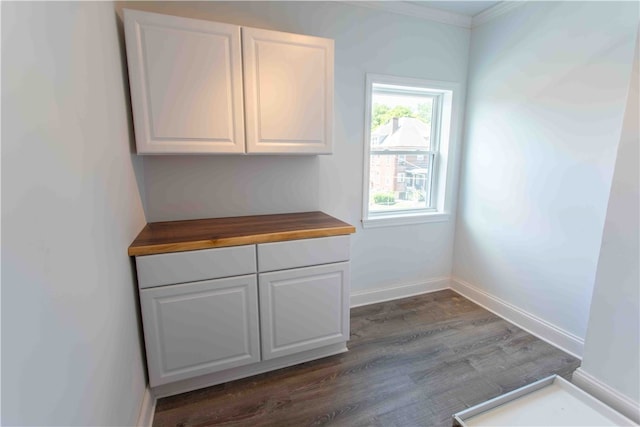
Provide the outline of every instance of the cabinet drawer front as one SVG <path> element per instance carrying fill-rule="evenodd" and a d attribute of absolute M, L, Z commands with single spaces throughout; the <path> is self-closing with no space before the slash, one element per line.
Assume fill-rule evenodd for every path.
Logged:
<path fill-rule="evenodd" d="M 174 253 L 140 256 L 136 257 L 139 288 L 145 288 L 210 279 L 256 273 L 255 245 L 249 245 L 225 248 L 220 248 Z"/>
<path fill-rule="evenodd" d="M 322 264 L 345 261 L 349 260 L 350 249 L 349 240 L 349 236 L 335 236 L 320 238 L 308 239 L 262 244 L 258 244 L 258 263 L 260 272 L 264 272 Z"/>
<path fill-rule="evenodd" d="M 140 290 L 140 296 L 150 379 L 150 386 L 155 386 L 260 361 L 257 291 L 256 275 L 244 276 Z"/>
<path fill-rule="evenodd" d="M 260 274 L 259 282 L 262 358 L 266 360 L 288 355 L 346 341 L 349 337 L 349 262 L 332 264 Z"/>

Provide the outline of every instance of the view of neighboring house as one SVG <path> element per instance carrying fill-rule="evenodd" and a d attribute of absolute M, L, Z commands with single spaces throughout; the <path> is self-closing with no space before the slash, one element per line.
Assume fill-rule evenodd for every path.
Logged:
<path fill-rule="evenodd" d="M 401 202 L 405 201 L 424 202 L 428 196 L 428 185 L 430 181 L 431 145 L 430 137 L 431 129 L 429 125 L 416 118 L 402 117 L 392 119 L 371 133 L 371 149 L 370 194 L 374 197 L 382 194 L 394 196 L 395 201 Z"/>

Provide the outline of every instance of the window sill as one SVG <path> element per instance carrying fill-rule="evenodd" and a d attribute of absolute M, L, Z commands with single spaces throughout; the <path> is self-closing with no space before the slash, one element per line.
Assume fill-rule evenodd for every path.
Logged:
<path fill-rule="evenodd" d="M 450 213 L 435 212 L 431 213 L 424 213 L 412 215 L 406 215 L 384 216 L 362 219 L 363 228 L 370 228 L 387 227 L 404 225 L 439 222 L 447 222 L 450 218 Z"/>

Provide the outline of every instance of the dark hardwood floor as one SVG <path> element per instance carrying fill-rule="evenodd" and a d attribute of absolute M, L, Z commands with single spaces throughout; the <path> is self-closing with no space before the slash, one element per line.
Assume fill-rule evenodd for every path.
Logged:
<path fill-rule="evenodd" d="M 352 309 L 350 352 L 233 382 L 162 399 L 157 404 L 153 426 L 324 426 L 450 426 L 453 413 L 552 374 L 558 374 L 568 379 L 579 364 L 578 360 L 527 333 L 449 290 Z"/>

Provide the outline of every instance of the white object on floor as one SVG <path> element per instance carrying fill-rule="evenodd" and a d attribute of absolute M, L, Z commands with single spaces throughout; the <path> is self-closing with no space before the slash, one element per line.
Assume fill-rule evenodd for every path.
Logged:
<path fill-rule="evenodd" d="M 636 425 L 633 421 L 625 417 L 592 396 L 557 375 L 554 375 L 477 405 L 454 415 L 454 419 L 462 426 L 576 426 L 632 426 Z"/>

